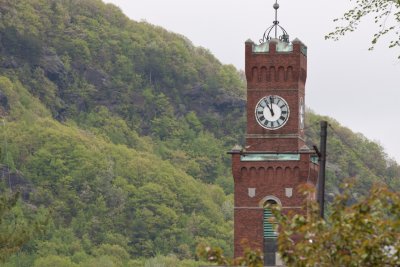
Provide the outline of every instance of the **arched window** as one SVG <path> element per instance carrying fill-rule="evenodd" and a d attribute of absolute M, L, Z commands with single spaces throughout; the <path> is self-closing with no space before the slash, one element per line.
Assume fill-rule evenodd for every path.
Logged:
<path fill-rule="evenodd" d="M 264 266 L 275 266 L 280 260 L 277 249 L 277 224 L 273 216 L 271 209 L 271 205 L 278 205 L 277 201 L 271 198 L 269 198 L 265 201 L 263 209 L 264 213 L 263 219 L 264 241 Z"/>

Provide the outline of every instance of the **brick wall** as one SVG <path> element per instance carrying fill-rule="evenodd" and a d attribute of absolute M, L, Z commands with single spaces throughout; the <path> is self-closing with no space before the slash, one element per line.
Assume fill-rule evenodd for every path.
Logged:
<path fill-rule="evenodd" d="M 263 251 L 263 206 L 268 197 L 275 199 L 282 207 L 284 212 L 303 212 L 299 209 L 305 201 L 304 196 L 298 192 L 299 186 L 305 183 L 316 184 L 318 173 L 318 165 L 311 162 L 312 151 L 302 149 L 304 145 L 304 133 L 299 124 L 299 108 L 300 98 L 305 98 L 305 85 L 307 73 L 307 59 L 304 54 L 304 44 L 297 40 L 293 41 L 293 50 L 284 52 L 276 51 L 277 41 L 273 40 L 268 43 L 268 52 L 257 53 L 253 52 L 254 43 L 250 41 L 245 43 L 245 70 L 247 82 L 247 125 L 246 146 L 243 151 L 232 151 L 232 172 L 234 180 L 234 237 L 235 257 L 241 256 L 243 252 L 242 241 L 247 240 L 251 248 Z M 282 128 L 275 130 L 269 130 L 262 127 L 257 123 L 255 116 L 255 107 L 259 100 L 268 95 L 279 95 L 287 101 L 290 109 L 290 114 L 287 122 Z M 300 153 L 300 160 L 272 161 L 241 161 L 241 157 L 247 153 L 289 153 Z M 287 194 L 291 189 L 293 194 Z"/>
<path fill-rule="evenodd" d="M 300 98 L 305 98 L 305 85 L 307 73 L 307 61 L 306 56 L 301 53 L 301 46 L 305 46 L 300 42 L 293 42 L 293 51 L 289 52 L 276 52 L 276 42 L 270 40 L 269 45 L 269 51 L 265 53 L 253 53 L 254 42 L 246 42 L 245 47 L 245 70 L 247 82 L 247 135 L 284 135 L 297 134 L 296 140 L 285 140 L 284 143 L 291 142 L 290 144 L 280 144 L 280 149 L 288 151 L 295 151 L 304 145 L 304 131 L 299 128 L 299 104 Z M 255 117 L 255 106 L 261 98 L 268 95 L 278 95 L 284 98 L 287 102 L 289 106 L 290 112 L 289 118 L 285 126 L 276 130 L 269 130 L 259 126 Z M 265 144 L 259 149 L 267 149 L 272 151 L 277 148 Z M 251 145 L 255 142 L 248 137 L 245 145 Z M 275 140 L 267 143 L 275 144 L 277 140 Z"/>

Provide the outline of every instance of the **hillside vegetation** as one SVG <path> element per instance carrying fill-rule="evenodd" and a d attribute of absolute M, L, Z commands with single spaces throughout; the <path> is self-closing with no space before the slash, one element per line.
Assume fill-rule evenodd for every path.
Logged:
<path fill-rule="evenodd" d="M 245 104 L 243 75 L 230 65 L 223 65 L 206 49 L 193 46 L 187 38 L 147 23 L 131 21 L 116 7 L 98 0 L 0 0 L 0 113 L 2 120 L 0 127 L 2 180 L 0 188 L 3 195 L 10 191 L 21 191 L 21 198 L 2 224 L 9 225 L 18 224 L 28 227 L 33 218 L 48 216 L 44 233 L 34 237 L 6 262 L 4 266 L 145 266 L 154 266 L 161 262 L 171 266 L 195 266 L 195 247 L 202 242 L 222 247 L 231 254 L 233 224 L 232 181 L 230 170 L 230 159 L 226 152 L 236 143 L 242 143 L 245 127 Z M 338 193 L 338 184 L 345 178 L 351 177 L 360 181 L 354 191 L 355 196 L 364 194 L 370 185 L 378 180 L 387 183 L 394 189 L 399 189 L 400 167 L 387 157 L 381 146 L 345 128 L 328 118 L 335 132 L 329 139 L 328 192 Z M 324 119 L 309 111 L 307 118 L 307 133 L 309 145 L 319 144 L 318 121 Z"/>

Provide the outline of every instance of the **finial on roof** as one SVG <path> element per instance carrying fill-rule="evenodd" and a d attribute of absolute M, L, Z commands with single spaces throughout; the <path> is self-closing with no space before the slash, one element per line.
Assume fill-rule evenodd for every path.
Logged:
<path fill-rule="evenodd" d="M 274 31 L 274 38 L 284 42 L 289 43 L 289 36 L 285 29 L 279 25 L 279 22 L 277 18 L 278 16 L 278 11 L 279 7 L 278 0 L 276 0 L 276 1 L 273 6 L 273 7 L 275 10 L 275 20 L 273 21 L 273 25 L 272 25 L 265 31 L 262 39 L 260 39 L 260 43 L 263 43 L 269 41 L 271 38 L 272 40 L 271 33 L 273 29 Z M 282 32 L 282 36 L 281 34 L 278 39 L 278 36 L 278 30 L 281 30 Z"/>

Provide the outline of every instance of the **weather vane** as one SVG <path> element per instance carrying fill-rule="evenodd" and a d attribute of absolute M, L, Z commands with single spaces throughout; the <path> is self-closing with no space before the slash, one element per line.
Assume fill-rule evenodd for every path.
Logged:
<path fill-rule="evenodd" d="M 272 25 L 266 29 L 268 30 L 265 31 L 262 39 L 260 39 L 260 43 L 262 43 L 266 42 L 271 39 L 272 39 L 271 34 L 272 30 L 274 30 L 274 38 L 277 39 L 278 39 L 278 30 L 279 28 L 282 32 L 282 35 L 279 36 L 279 40 L 283 41 L 284 42 L 289 43 L 289 36 L 285 29 L 279 25 L 279 22 L 277 18 L 278 14 L 279 5 L 277 1 L 279 0 L 276 0 L 275 5 L 274 3 L 273 7 L 275 10 L 275 20 L 273 21 L 273 25 Z"/>

